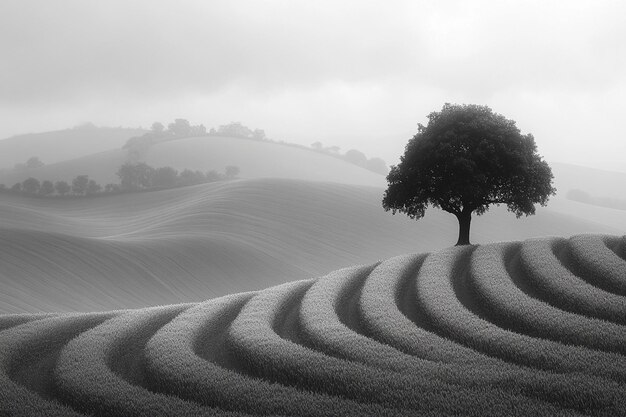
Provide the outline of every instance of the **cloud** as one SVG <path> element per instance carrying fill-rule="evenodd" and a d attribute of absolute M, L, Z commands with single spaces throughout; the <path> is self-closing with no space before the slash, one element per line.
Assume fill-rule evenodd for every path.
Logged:
<path fill-rule="evenodd" d="M 132 125 L 176 117 L 198 118 L 208 125 L 247 120 L 286 140 L 300 140 L 307 144 L 314 131 L 346 149 L 358 146 L 389 155 L 397 153 L 426 115 L 448 101 L 486 104 L 527 126 L 528 132 L 545 132 L 556 150 L 562 143 L 553 132 L 574 130 L 567 124 L 568 114 L 584 115 L 590 124 L 601 123 L 607 148 L 621 129 L 618 122 L 603 116 L 622 106 L 619 95 L 626 80 L 626 3 L 611 1 L 532 1 L 444 0 L 436 2 L 354 0 L 346 1 L 247 0 L 109 1 L 83 0 L 3 0 L 0 4 L 0 108 L 10 121 L 0 129 L 30 131 L 72 120 Z M 585 100 L 584 111 L 570 108 L 575 100 Z M 365 145 L 358 138 L 364 138 L 385 138 Z"/>
<path fill-rule="evenodd" d="M 389 16 L 385 18 L 374 8 L 343 8 L 309 2 L 296 6 L 289 2 L 172 2 L 66 1 L 58 2 L 10 1 L 3 6 L 0 37 L 7 64 L 0 69 L 0 78 L 9 81 L 0 84 L 0 98 L 13 101 L 82 96 L 97 93 L 105 94 L 120 91 L 143 96 L 175 94 L 188 91 L 210 93 L 233 84 L 241 84 L 257 90 L 289 88 L 323 82 L 330 79 L 358 79 L 385 76 L 402 64 L 400 32 L 394 37 Z"/>
<path fill-rule="evenodd" d="M 63 1 L 4 0 L 2 7 L 0 38 L 5 64 L 0 69 L 0 97 L 6 101 L 84 98 L 96 94 L 123 94 L 151 97 L 184 94 L 190 91 L 209 94 L 234 84 L 245 86 L 254 92 L 315 86 L 332 81 L 353 82 L 395 80 L 399 83 L 428 85 L 448 90 L 488 94 L 505 88 L 560 89 L 605 87 L 624 74 L 625 65 L 620 40 L 626 38 L 623 20 L 609 3 L 529 3 L 516 7 L 507 2 L 443 2 L 436 7 L 412 2 L 396 2 L 194 1 Z"/>

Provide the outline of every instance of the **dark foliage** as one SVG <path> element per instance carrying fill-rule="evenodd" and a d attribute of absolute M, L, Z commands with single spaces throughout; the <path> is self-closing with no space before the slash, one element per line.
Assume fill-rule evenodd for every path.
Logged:
<path fill-rule="evenodd" d="M 155 169 L 154 174 L 152 180 L 153 186 L 161 188 L 167 188 L 176 186 L 178 179 L 178 171 L 171 167 L 168 166 L 164 167 L 160 167 Z"/>
<path fill-rule="evenodd" d="M 64 181 L 58 181 L 54 184 L 48 180 L 41 182 L 32 176 L 21 183 L 17 183 L 8 189 L 4 184 L 0 184 L 0 192 L 29 195 L 43 197 L 80 197 L 157 190 L 235 179 L 241 173 L 238 166 L 227 166 L 224 175 L 214 170 L 208 171 L 206 174 L 198 170 L 185 169 L 179 174 L 177 170 L 169 166 L 154 168 L 144 163 L 133 164 L 126 163 L 119 168 L 117 174 L 120 178 L 121 184 L 107 184 L 104 188 L 94 180 L 85 175 L 80 175 L 74 178 L 71 185 Z"/>
<path fill-rule="evenodd" d="M 77 195 L 84 195 L 87 193 L 89 181 L 88 175 L 80 175 L 76 177 L 75 177 L 72 182 L 72 192 Z"/>
<path fill-rule="evenodd" d="M 152 180 L 155 169 L 144 163 L 135 164 L 127 163 L 120 167 L 116 174 L 120 179 L 120 183 L 121 189 L 126 191 L 139 190 L 144 188 L 148 188 L 152 186 Z"/>
<path fill-rule="evenodd" d="M 40 187 L 41 187 L 40 181 L 35 178 L 31 177 L 28 178 L 22 182 L 22 192 L 29 194 L 36 194 L 40 191 Z"/>
<path fill-rule="evenodd" d="M 40 191 L 41 194 L 45 196 L 53 194 L 55 192 L 55 188 L 53 182 L 48 180 L 44 180 L 41 184 Z"/>
<path fill-rule="evenodd" d="M 87 185 L 87 188 L 86 193 L 89 195 L 94 195 L 99 193 L 100 192 L 102 188 L 100 184 L 98 184 L 95 180 L 91 179 L 90 179 Z"/>
<path fill-rule="evenodd" d="M 69 184 L 65 181 L 57 181 L 54 186 L 56 191 L 59 195 L 63 196 L 67 194 L 71 191 L 71 188 Z"/>
<path fill-rule="evenodd" d="M 537 153 L 535 141 L 531 134 L 522 135 L 513 121 L 494 113 L 488 106 L 445 104 L 441 111 L 430 113 L 428 126 L 419 125 L 418 132 L 409 142 L 399 165 L 393 166 L 387 177 L 389 186 L 384 195 L 383 207 L 393 213 L 402 212 L 415 219 L 423 217 L 427 206 L 437 207 L 455 215 L 459 221 L 460 229 L 458 244 L 469 244 L 469 229 L 472 213 L 480 215 L 487 211 L 490 205 L 506 204 L 509 210 L 518 216 L 535 214 L 535 203 L 545 205 L 556 190 L 552 187 L 553 176 L 549 166 Z"/>

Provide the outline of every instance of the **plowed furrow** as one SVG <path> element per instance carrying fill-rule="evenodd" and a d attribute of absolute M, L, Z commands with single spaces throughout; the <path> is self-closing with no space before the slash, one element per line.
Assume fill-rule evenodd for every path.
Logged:
<path fill-rule="evenodd" d="M 604 398 L 601 403 L 611 408 L 616 404 L 623 404 L 623 400 L 614 397 L 615 391 L 620 385 L 610 381 L 602 382 L 607 378 L 621 379 L 622 370 L 611 369 L 606 354 L 525 335 L 500 327 L 471 310 L 470 305 L 462 303 L 456 292 L 464 287 L 454 285 L 454 280 L 467 280 L 467 273 L 473 248 L 452 248 L 430 255 L 425 261 L 418 278 L 418 300 L 442 333 L 460 342 L 498 358 L 536 370 L 538 377 L 544 376 L 543 371 L 555 372 L 563 374 L 587 374 L 586 378 L 596 381 L 602 387 L 595 391 L 593 398 Z M 471 294 L 467 294 L 462 298 L 469 298 Z"/>
<path fill-rule="evenodd" d="M 280 380 L 273 382 L 249 374 L 241 362 L 232 352 L 225 337 L 233 320 L 252 294 L 238 294 L 208 301 L 188 310 L 157 332 L 147 345 L 147 367 L 154 382 L 159 390 L 210 406 L 252 414 L 306 416 L 360 416 L 367 415 L 396 416 L 401 414 L 375 405 L 360 404 L 338 397 L 314 393 L 282 384 Z"/>
<path fill-rule="evenodd" d="M 527 272 L 536 277 L 548 272 L 555 280 L 550 284 L 556 292 L 562 288 L 562 292 L 577 293 L 572 287 L 572 281 L 567 279 L 568 273 L 561 265 L 548 246 L 538 245 L 531 241 L 521 245 L 520 263 L 511 263 L 517 259 L 515 255 L 520 248 L 518 244 L 495 244 L 478 247 L 473 253 L 467 282 L 469 286 L 467 291 L 474 294 L 480 305 L 478 309 L 490 322 L 517 333 L 569 345 L 606 352 L 604 359 L 601 352 L 582 352 L 586 357 L 605 362 L 611 362 L 626 369 L 626 327 L 616 324 L 559 309 L 539 299 L 530 296 L 519 288 L 515 283 L 528 279 Z M 600 303 L 590 294 L 587 300 L 589 306 Z"/>
<path fill-rule="evenodd" d="M 295 282 L 261 292 L 248 302 L 232 325 L 229 334 L 232 345 L 241 361 L 256 375 L 274 381 L 313 391 L 349 398 L 364 404 L 373 402 L 385 407 L 397 408 L 407 413 L 433 413 L 443 415 L 482 415 L 486 414 L 503 415 L 531 415 L 539 409 L 535 400 L 526 399 L 501 392 L 485 395 L 484 391 L 445 384 L 440 381 L 422 379 L 396 373 L 383 372 L 357 363 L 343 360 L 312 350 L 281 337 L 274 327 L 276 319 L 292 307 L 291 303 L 299 298 L 299 294 L 310 286 L 310 282 Z M 541 409 L 550 409 L 553 414 L 563 414 L 558 408 L 543 403 Z"/>
<path fill-rule="evenodd" d="M 53 371 L 60 352 L 69 341 L 112 316 L 112 314 L 67 314 L 61 316 L 31 321 L 11 328 L 0 333 L 1 344 L 0 355 L 0 415 L 32 417 L 49 416 L 83 416 L 58 398 L 53 375 Z"/>
<path fill-rule="evenodd" d="M 213 416 L 222 414 L 211 409 L 207 409 L 175 397 L 154 393 L 145 388 L 146 376 L 143 370 L 143 347 L 152 334 L 189 306 L 180 305 L 131 311 L 112 319 L 72 340 L 61 353 L 55 371 L 60 396 L 75 408 L 93 415 L 110 417 L 147 416 Z"/>
<path fill-rule="evenodd" d="M 589 283 L 594 279 L 584 279 L 574 273 L 570 258 L 568 241 L 560 239 L 544 240 L 526 241 L 516 248 L 513 255 L 507 261 L 507 267 L 512 278 L 516 285 L 529 295 L 565 311 L 586 316 L 609 321 L 618 324 L 626 324 L 626 298 L 604 290 Z"/>
<path fill-rule="evenodd" d="M 489 361 L 490 359 L 471 349 L 439 335 L 418 306 L 415 290 L 415 279 L 427 255 L 408 255 L 390 259 L 380 264 L 370 275 L 365 283 L 359 305 L 360 313 L 363 318 L 363 327 L 367 335 L 410 355 L 436 362 L 460 363 L 464 364 Z"/>
<path fill-rule="evenodd" d="M 573 272 L 593 285 L 604 290 L 626 297 L 626 255 L 626 237 L 622 237 L 622 245 L 614 245 L 615 251 L 608 247 L 615 238 L 607 236 L 595 236 L 583 235 L 571 237 L 568 241 L 568 252 L 570 259 L 569 266 Z"/>
<path fill-rule="evenodd" d="M 361 288 L 372 270 L 373 266 L 365 266 L 339 270 L 319 279 L 308 290 L 303 298 L 300 310 L 300 320 L 302 337 L 308 347 L 338 358 L 357 362 L 367 365 L 400 372 L 410 372 L 414 367 L 409 366 L 411 361 L 417 362 L 417 358 L 407 355 L 388 345 L 376 341 L 358 332 L 362 325 L 362 321 L 358 309 L 358 304 L 361 292 Z"/>

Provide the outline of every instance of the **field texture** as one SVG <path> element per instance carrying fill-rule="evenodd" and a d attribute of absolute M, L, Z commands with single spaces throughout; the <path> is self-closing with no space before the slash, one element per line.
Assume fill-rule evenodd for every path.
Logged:
<path fill-rule="evenodd" d="M 419 222 L 402 215 L 392 216 L 381 209 L 381 188 L 283 179 L 248 179 L 151 192 L 82 199 L 44 199 L 5 195 L 0 201 L 0 313 L 78 312 L 103 311 L 202 301 L 227 294 L 259 290 L 293 280 L 313 278 L 350 265 L 371 263 L 404 253 L 429 252 L 449 245 L 456 240 L 457 224 L 453 216 L 435 209 Z M 501 206 L 474 220 L 473 241 L 477 243 L 510 240 L 549 235 L 566 236 L 591 232 L 620 235 L 626 232 L 623 228 L 611 228 L 546 210 L 538 211 L 537 215 L 518 220 Z"/>
<path fill-rule="evenodd" d="M 295 281 L 255 292 L 240 293 L 194 303 L 98 313 L 0 315 L 0 416 L 244 416 L 248 415 L 303 416 L 626 416 L 626 236 L 586 235 L 569 238 L 547 238 L 479 246 L 457 247 L 421 255 L 404 255 L 373 264 L 341 269 L 318 279 Z"/>

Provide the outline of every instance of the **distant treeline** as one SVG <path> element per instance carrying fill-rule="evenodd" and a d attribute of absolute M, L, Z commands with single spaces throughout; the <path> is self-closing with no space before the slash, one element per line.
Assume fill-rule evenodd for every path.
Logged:
<path fill-rule="evenodd" d="M 311 149 L 321 153 L 336 157 L 353 164 L 382 175 L 388 175 L 389 169 L 384 160 L 376 157 L 368 159 L 364 153 L 355 149 L 348 150 L 345 154 L 340 154 L 340 147 L 334 146 L 324 147 L 322 143 L 318 141 L 311 144 Z"/>
<path fill-rule="evenodd" d="M 166 189 L 233 179 L 239 175 L 240 169 L 235 166 L 227 166 L 224 173 L 220 173 L 214 170 L 209 171 L 205 173 L 198 170 L 185 169 L 181 172 L 169 166 L 154 168 L 144 163 L 126 163 L 119 168 L 116 174 L 120 179 L 120 183 L 108 183 L 104 187 L 86 175 L 78 175 L 69 184 L 66 180 L 53 182 L 49 180 L 40 181 L 32 176 L 8 188 L 4 184 L 0 184 L 0 191 L 17 194 L 33 196 L 50 197 L 80 197 Z"/>
<path fill-rule="evenodd" d="M 153 123 L 149 132 L 137 137 L 130 138 L 122 148 L 128 150 L 128 157 L 130 161 L 139 161 L 145 154 L 150 147 L 157 143 L 172 140 L 181 139 L 189 137 L 216 136 L 230 137 L 258 141 L 265 141 L 314 151 L 338 158 L 376 173 L 386 175 L 389 169 L 384 160 L 380 158 L 368 158 L 361 152 L 355 149 L 351 149 L 344 154 L 340 153 L 340 148 L 336 146 L 324 147 L 320 141 L 312 143 L 311 147 L 269 139 L 261 128 L 251 129 L 239 122 L 231 122 L 216 129 L 212 127 L 208 132 L 204 125 L 192 125 L 185 119 L 176 119 L 166 127 L 160 122 Z"/>

